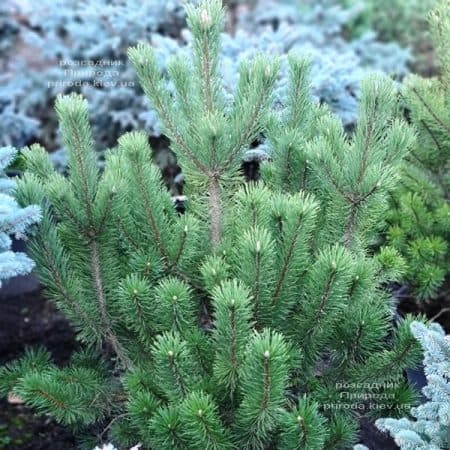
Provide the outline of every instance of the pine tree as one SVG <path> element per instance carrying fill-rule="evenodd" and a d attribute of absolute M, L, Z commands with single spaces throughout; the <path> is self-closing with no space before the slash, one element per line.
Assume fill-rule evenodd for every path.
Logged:
<path fill-rule="evenodd" d="M 39 220 L 40 214 L 39 208 L 35 205 L 31 205 L 24 208 L 20 208 L 13 196 L 16 186 L 14 180 L 5 176 L 4 171 L 12 162 L 15 158 L 17 151 L 11 147 L 2 147 L 0 150 L 0 288 L 3 281 L 15 276 L 29 273 L 35 265 L 24 253 L 11 251 L 12 237 L 19 239 L 24 238 L 27 227 Z"/>
<path fill-rule="evenodd" d="M 404 163 L 400 185 L 392 194 L 391 206 L 388 216 L 387 242 L 404 256 L 408 265 L 407 280 L 420 300 L 424 300 L 436 297 L 450 269 L 450 249 L 448 243 L 450 239 L 450 229 L 448 225 L 450 216 L 450 169 L 449 162 L 450 140 L 450 52 L 448 44 L 450 37 L 450 2 L 446 0 L 441 2 L 438 8 L 430 14 L 430 24 L 441 70 L 440 78 L 424 79 L 418 76 L 411 76 L 406 80 L 403 92 L 406 107 L 418 134 L 417 143 Z"/>
<path fill-rule="evenodd" d="M 239 82 L 231 102 L 222 90 L 218 59 L 223 12 L 219 0 L 203 0 L 196 7 L 187 6 L 188 23 L 193 34 L 193 60 L 173 58 L 167 71 L 176 93 L 170 94 L 151 47 L 142 43 L 128 52 L 144 90 L 161 119 L 186 178 L 186 213 L 178 214 L 152 160 L 147 135 L 136 131 L 122 136 L 117 149 L 108 152 L 103 173 L 97 167 L 86 101 L 76 94 L 58 98 L 56 108 L 69 158 L 68 178 L 55 172 L 43 148 L 35 147 L 24 151 L 27 169 L 17 191 L 21 204 L 42 204 L 43 219 L 30 245 L 38 273 L 47 293 L 70 319 L 87 350 L 76 353 L 65 368 L 55 366 L 45 351 L 32 352 L 0 369 L 0 393 L 14 392 L 41 413 L 48 414 L 98 441 L 108 436 L 119 447 L 140 442 L 148 449 L 345 449 L 355 442 L 359 414 L 374 413 L 389 400 L 392 411 L 413 396 L 403 382 L 402 369 L 414 365 L 420 350 L 409 329 L 409 317 L 393 328 L 388 296 L 379 286 L 396 271 L 369 256 L 366 250 L 373 239 L 402 158 L 412 143 L 413 133 L 397 116 L 398 108 L 393 82 L 381 76 L 370 77 L 363 85 L 359 124 L 353 138 L 347 138 L 339 119 L 310 100 L 307 61 L 291 56 L 288 106 L 281 112 L 271 108 L 271 93 L 277 78 L 278 62 L 261 55 L 242 64 Z M 240 169 L 242 156 L 252 143 L 265 134 L 273 156 L 261 167 L 262 181 L 246 184 Z"/>
<path fill-rule="evenodd" d="M 410 324 L 414 335 L 423 346 L 425 371 L 428 384 L 423 390 L 424 395 L 428 399 L 425 403 L 411 410 L 412 419 L 407 418 L 395 419 L 381 419 L 377 421 L 377 426 L 384 431 L 389 431 L 402 450 L 437 450 L 450 448 L 450 438 L 449 434 L 450 420 L 450 343 L 449 336 L 445 336 L 445 332 L 439 324 L 434 323 L 427 326 L 419 322 Z"/>

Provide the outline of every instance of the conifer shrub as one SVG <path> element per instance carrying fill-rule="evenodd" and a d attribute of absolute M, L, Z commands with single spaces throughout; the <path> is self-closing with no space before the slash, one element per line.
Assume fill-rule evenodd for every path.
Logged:
<path fill-rule="evenodd" d="M 56 95 L 62 93 L 79 92 L 90 99 L 93 127 L 97 137 L 97 148 L 102 150 L 116 143 L 117 138 L 126 130 L 141 127 L 145 122 L 138 117 L 138 112 L 143 110 L 145 103 L 133 71 L 127 61 L 127 48 L 141 40 L 151 40 L 152 35 L 159 33 L 177 37 L 185 25 L 185 18 L 180 0 L 148 0 L 144 2 L 137 0 L 43 0 L 39 2 L 26 2 L 15 12 L 12 8 L 0 7 L 0 23 L 6 22 L 2 30 L 2 46 L 5 46 L 4 60 L 9 62 L 0 76 L 0 145 L 11 145 L 21 147 L 37 141 L 45 143 L 49 152 L 60 148 L 53 131 L 56 127 L 56 119 L 52 111 Z M 16 34 L 7 31 L 12 28 Z"/>
<path fill-rule="evenodd" d="M 397 118 L 398 106 L 393 82 L 382 76 L 372 76 L 363 83 L 358 126 L 352 139 L 345 135 L 340 119 L 310 100 L 308 62 L 290 56 L 288 103 L 282 111 L 270 108 L 279 62 L 262 55 L 241 65 L 239 81 L 232 98 L 224 93 L 218 70 L 222 8 L 219 0 L 209 0 L 187 8 L 187 20 L 193 36 L 193 65 L 184 57 L 173 58 L 169 66 L 170 84 L 159 69 L 153 48 L 142 43 L 128 52 L 144 91 L 159 116 L 186 177 L 186 213 L 178 214 L 153 162 L 146 134 L 137 131 L 120 137 L 118 148 L 107 153 L 104 171 L 99 173 L 85 99 L 76 94 L 57 98 L 56 109 L 70 164 L 67 178 L 55 172 L 44 150 L 36 145 L 24 152 L 27 170 L 19 184 L 18 197 L 22 205 L 40 203 L 44 215 L 30 246 L 39 276 L 48 293 L 73 324 L 85 349 L 74 354 L 69 364 L 58 368 L 45 350 L 33 350 L 0 369 L 0 394 L 12 391 L 40 414 L 48 414 L 82 434 L 87 449 L 105 439 L 122 448 L 141 442 L 146 449 L 345 449 L 357 441 L 358 416 L 399 411 L 415 397 L 403 380 L 402 371 L 416 363 L 420 349 L 409 329 L 409 317 L 393 326 L 389 297 L 379 286 L 395 274 L 395 266 L 382 265 L 365 251 L 375 234 L 402 159 L 414 140 L 409 126 Z M 262 132 L 267 136 L 272 156 L 262 167 L 260 182 L 245 184 L 240 168 L 242 154 Z"/>
<path fill-rule="evenodd" d="M 399 251 L 405 259 L 408 267 L 406 280 L 419 300 L 426 300 L 437 296 L 450 270 L 450 251 L 449 247 L 450 233 L 449 223 L 450 219 L 450 166 L 449 162 L 450 140 L 450 51 L 448 44 L 450 37 L 450 2 L 444 0 L 430 16 L 430 23 L 441 70 L 440 78 L 426 79 L 416 76 L 410 76 L 406 81 L 402 92 L 406 107 L 412 122 L 417 130 L 417 141 L 409 155 L 405 158 L 402 170 L 401 182 L 391 195 L 391 207 L 387 216 L 388 227 L 387 234 L 387 243 Z"/>
<path fill-rule="evenodd" d="M 428 383 L 423 390 L 426 401 L 421 405 L 411 411 L 411 416 L 407 418 L 396 419 L 390 418 L 377 420 L 377 426 L 381 429 L 390 433 L 401 450 L 444 450 L 449 448 L 450 444 L 449 428 L 450 424 L 450 382 L 449 378 L 450 368 L 450 339 L 439 324 L 434 323 L 427 326 L 421 323 L 415 322 L 411 324 L 413 333 L 423 347 L 424 353 L 425 372 Z"/>
<path fill-rule="evenodd" d="M 343 6 L 357 8 L 358 12 L 352 20 L 346 25 L 351 36 L 356 36 L 369 30 L 374 30 L 381 41 L 386 42 L 396 42 L 412 49 L 414 55 L 413 70 L 426 74 L 435 73 L 432 49 L 432 44 L 426 18 L 428 13 L 437 6 L 439 0 L 363 0 L 339 0 Z"/>
<path fill-rule="evenodd" d="M 141 41 L 151 41 L 157 49 L 160 66 L 164 71 L 168 58 L 183 51 L 188 59 L 191 53 L 190 42 L 185 29 L 186 23 L 180 0 L 95 0 L 42 0 L 21 12 L 24 21 L 5 11 L 4 40 L 5 46 L 4 59 L 9 61 L 6 72 L 0 75 L 0 145 L 12 145 L 19 148 L 37 141 L 45 146 L 48 151 L 61 150 L 61 144 L 54 132 L 56 121 L 52 108 L 57 94 L 77 92 L 88 98 L 92 125 L 96 138 L 96 149 L 102 151 L 115 145 L 120 134 L 133 129 L 143 129 L 155 138 L 161 136 L 161 124 L 155 111 L 149 109 L 134 72 L 126 57 L 127 48 Z M 401 77 L 405 75 L 409 52 L 395 45 L 380 44 L 374 37 L 347 41 L 341 38 L 342 30 L 350 14 L 340 8 L 331 8 L 322 0 L 315 5 L 314 11 L 305 13 L 295 6 L 259 0 L 256 8 L 236 23 L 233 35 L 225 34 L 223 38 L 221 71 L 225 86 L 232 92 L 239 72 L 239 62 L 258 52 L 269 52 L 275 55 L 286 55 L 290 49 L 312 56 L 313 70 L 312 90 L 317 100 L 328 104 L 339 114 L 346 125 L 351 126 L 356 122 L 360 81 L 369 69 L 377 69 Z M 287 82 L 287 61 L 280 73 L 280 87 Z M 62 165 L 66 164 L 63 152 L 55 152 L 54 161 Z M 269 17 L 271 22 L 283 23 L 281 27 L 274 27 L 267 23 Z M 24 45 L 33 58 L 21 51 Z M 230 7 L 239 3 L 234 0 L 229 3 Z M 14 28 L 15 34 L 8 32 L 8 28 Z"/>
<path fill-rule="evenodd" d="M 0 7 L 0 23 L 1 27 L 0 36 L 1 39 L 0 44 L 0 57 L 4 58 L 15 44 L 19 33 L 19 28 L 15 22 L 10 19 L 10 11 L 9 11 L 12 7 L 8 8 L 7 4 L 2 4 Z"/>
<path fill-rule="evenodd" d="M 21 239 L 25 237 L 25 233 L 28 227 L 38 221 L 40 217 L 40 208 L 36 205 L 30 205 L 24 208 L 20 207 L 14 197 L 14 192 L 16 188 L 16 184 L 14 180 L 6 176 L 5 171 L 15 158 L 17 151 L 11 147 L 1 147 L 0 150 L 0 289 L 3 281 L 16 276 L 26 274 L 32 270 L 34 264 L 23 252 L 14 252 L 12 249 L 12 238 Z"/>
<path fill-rule="evenodd" d="M 402 42 L 405 45 L 413 45 L 421 40 L 426 40 L 428 36 L 426 20 L 426 16 L 430 10 L 434 8 L 436 4 L 436 0 L 427 0 L 420 2 L 417 0 L 395 0 L 389 4 L 384 0 L 379 1 L 369 0 L 363 3 L 358 0 L 341 0 L 342 4 L 346 7 L 360 3 L 361 7 L 361 15 L 355 25 L 372 28 L 379 33 L 381 40 Z"/>

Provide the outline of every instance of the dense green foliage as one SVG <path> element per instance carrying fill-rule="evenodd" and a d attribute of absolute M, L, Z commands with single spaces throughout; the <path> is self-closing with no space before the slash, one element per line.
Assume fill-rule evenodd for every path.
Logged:
<path fill-rule="evenodd" d="M 135 132 L 120 137 L 118 148 L 107 153 L 104 171 L 99 174 L 86 101 L 76 94 L 58 98 L 56 109 L 69 159 L 68 177 L 56 173 L 43 149 L 37 146 L 23 151 L 27 170 L 17 189 L 21 204 L 39 203 L 44 215 L 29 248 L 46 291 L 71 321 L 87 350 L 75 354 L 67 367 L 56 368 L 45 351 L 32 352 L 0 369 L 0 394 L 13 392 L 41 412 L 98 440 L 108 437 L 120 447 L 140 442 L 148 449 L 345 449 L 355 443 L 359 414 L 395 415 L 413 401 L 413 394 L 403 381 L 402 370 L 415 364 L 420 354 L 406 319 L 394 326 L 388 296 L 379 286 L 397 276 L 395 251 L 388 265 L 368 256 L 366 249 L 374 240 L 404 156 L 413 143 L 414 133 L 398 116 L 398 104 L 393 83 L 383 76 L 372 76 L 363 82 L 358 125 L 352 138 L 347 137 L 339 119 L 310 100 L 307 62 L 291 56 L 287 106 L 281 111 L 271 110 L 271 93 L 277 78 L 278 61 L 261 56 L 242 64 L 234 97 L 225 96 L 218 73 L 220 37 L 223 15 L 219 0 L 202 1 L 186 11 L 193 38 L 194 66 L 182 57 L 172 59 L 168 70 L 173 91 L 158 67 L 153 48 L 142 43 L 128 52 L 144 90 L 158 114 L 186 177 L 187 212 L 179 216 L 152 160 L 147 135 Z M 272 156 L 261 168 L 262 180 L 246 186 L 240 168 L 242 154 L 262 132 L 267 136 Z"/>
<path fill-rule="evenodd" d="M 428 13 L 436 4 L 436 0 L 393 0 L 389 1 L 385 0 L 367 0 L 363 2 L 356 0 L 340 0 L 346 6 L 361 5 L 361 13 L 355 25 L 362 27 L 366 27 L 371 28 L 378 32 L 383 40 L 390 41 L 397 41 L 407 45 L 412 45 L 427 37 L 427 28 L 426 17 Z"/>
<path fill-rule="evenodd" d="M 450 48 L 448 44 L 450 37 L 450 3 L 446 0 L 429 16 L 437 54 L 440 63 L 441 73 L 440 78 L 426 79 L 416 76 L 411 76 L 406 80 L 402 93 L 411 120 L 417 130 L 417 141 L 403 166 L 400 186 L 392 194 L 392 206 L 387 217 L 389 228 L 387 232 L 388 243 L 397 249 L 405 257 L 408 266 L 407 279 L 418 299 L 428 299 L 436 296 L 450 269 L 450 249 L 448 245 L 450 238 L 450 162 Z"/>
<path fill-rule="evenodd" d="M 374 30 L 381 41 L 397 42 L 412 49 L 415 57 L 414 70 L 428 74 L 434 72 L 432 45 L 426 19 L 427 15 L 437 4 L 438 0 L 339 0 L 346 7 L 356 7 L 359 11 L 347 28 L 351 35 L 358 35 L 368 30 Z"/>

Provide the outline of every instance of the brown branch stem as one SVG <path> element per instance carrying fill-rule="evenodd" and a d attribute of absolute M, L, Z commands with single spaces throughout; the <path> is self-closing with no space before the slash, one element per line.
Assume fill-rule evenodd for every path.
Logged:
<path fill-rule="evenodd" d="M 98 245 L 95 239 L 90 242 L 91 258 L 91 264 L 93 281 L 96 293 L 100 317 L 103 325 L 106 339 L 124 366 L 128 368 L 132 367 L 132 363 L 126 354 L 113 331 L 111 321 L 108 314 L 106 304 L 106 300 L 100 268 L 98 249 Z"/>
<path fill-rule="evenodd" d="M 220 188 L 218 176 L 216 174 L 211 177 L 209 185 L 209 211 L 210 219 L 211 241 L 213 247 L 217 247 L 219 245 L 221 238 L 221 229 L 222 213 L 221 209 L 222 207 L 220 195 Z"/>

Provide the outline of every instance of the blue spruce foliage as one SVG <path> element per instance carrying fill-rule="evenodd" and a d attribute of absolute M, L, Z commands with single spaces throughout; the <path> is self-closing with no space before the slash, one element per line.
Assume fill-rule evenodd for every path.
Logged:
<path fill-rule="evenodd" d="M 12 236 L 18 239 L 22 239 L 28 226 L 38 221 L 40 217 L 40 207 L 33 205 L 21 208 L 12 195 L 15 189 L 15 182 L 6 176 L 4 172 L 5 168 L 15 159 L 16 151 L 13 147 L 2 147 L 0 150 L 0 288 L 3 281 L 15 276 L 25 274 L 31 271 L 34 265 L 32 261 L 25 254 L 11 251 L 12 240 Z"/>
<path fill-rule="evenodd" d="M 429 384 L 423 389 L 423 393 L 428 400 L 423 404 L 411 410 L 412 418 L 402 418 L 398 420 L 391 418 L 377 420 L 377 426 L 384 431 L 388 431 L 394 438 L 401 450 L 433 450 L 448 449 L 450 444 L 450 339 L 439 324 L 433 323 L 427 326 L 419 322 L 413 322 L 411 326 L 412 332 L 423 348 L 424 354 L 425 373 Z"/>
<path fill-rule="evenodd" d="M 21 43 L 39 56 L 36 62 L 16 54 L 8 63 L 8 74 L 0 77 L 0 145 L 24 146 L 38 138 L 50 151 L 58 148 L 53 131 L 56 127 L 56 118 L 50 114 L 57 94 L 74 91 L 81 92 L 89 101 L 98 148 L 102 150 L 116 145 L 117 139 L 123 132 L 144 128 L 151 136 L 159 136 L 162 131 L 154 111 L 148 112 L 148 105 L 126 58 L 126 49 L 140 41 L 149 41 L 157 48 L 161 68 L 166 69 L 172 55 L 190 55 L 190 35 L 185 29 L 185 20 L 180 1 L 100 0 L 95 2 L 84 0 L 40 0 L 26 13 L 28 24 L 17 23 L 12 15 L 8 20 L 11 29 L 19 29 Z M 348 41 L 342 38 L 345 25 L 359 12 L 358 6 L 344 9 L 327 0 L 299 2 L 278 2 L 275 6 L 271 0 L 259 0 L 254 7 L 240 13 L 236 33 L 223 36 L 222 55 L 222 70 L 226 86 L 230 92 L 237 79 L 239 62 L 259 52 L 283 56 L 283 66 L 274 100 L 282 104 L 287 83 L 287 52 L 291 51 L 303 55 L 308 55 L 312 63 L 312 89 L 316 101 L 328 104 L 341 118 L 346 126 L 352 127 L 356 120 L 360 81 L 370 69 L 380 70 L 401 78 L 407 71 L 406 64 L 410 57 L 409 51 L 396 45 L 377 42 L 375 35 L 369 33 L 356 40 Z M 9 40 L 12 49 L 17 40 L 16 32 Z"/>

